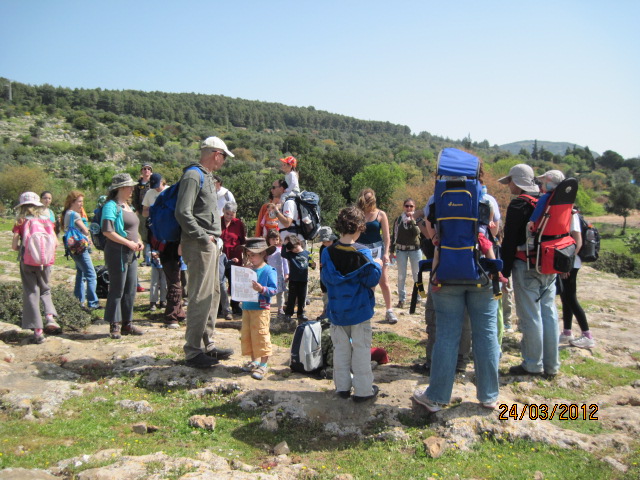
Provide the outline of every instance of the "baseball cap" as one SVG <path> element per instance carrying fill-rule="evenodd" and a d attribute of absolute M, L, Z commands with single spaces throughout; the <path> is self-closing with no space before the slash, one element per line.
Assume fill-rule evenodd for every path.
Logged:
<path fill-rule="evenodd" d="M 281 158 L 280 161 L 287 164 L 288 164 L 294 168 L 298 167 L 297 166 L 297 160 L 296 158 L 292 156 L 287 156 L 289 157 Z"/>
<path fill-rule="evenodd" d="M 158 173 L 153 173 L 150 177 L 149 184 L 150 188 L 154 189 L 160 187 L 162 179 L 162 176 Z"/>
<path fill-rule="evenodd" d="M 539 188 L 534 180 L 535 175 L 532 168 L 528 165 L 524 164 L 518 164 L 511 168 L 508 176 L 503 177 L 498 180 L 501 184 L 508 184 L 511 180 L 517 186 L 526 192 L 531 193 L 539 193 Z"/>
<path fill-rule="evenodd" d="M 210 148 L 224 151 L 228 157 L 235 157 L 228 149 L 224 141 L 217 137 L 213 136 L 205 139 L 200 145 L 200 149 Z"/>

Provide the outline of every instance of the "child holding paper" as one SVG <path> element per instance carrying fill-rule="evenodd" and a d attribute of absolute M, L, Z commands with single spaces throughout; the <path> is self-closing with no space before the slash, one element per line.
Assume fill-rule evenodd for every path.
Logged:
<path fill-rule="evenodd" d="M 247 239 L 244 248 L 246 256 L 252 268 L 256 273 L 258 281 L 252 281 L 253 290 L 258 292 L 258 302 L 244 301 L 242 311 L 241 342 L 242 355 L 250 356 L 252 360 L 243 365 L 242 370 L 251 374 L 252 378 L 262 380 L 268 371 L 268 359 L 272 352 L 269 327 L 270 321 L 270 305 L 271 297 L 277 293 L 277 281 L 276 270 L 266 263 L 266 258 L 275 251 L 275 246 L 268 246 L 264 238 L 256 237 Z"/>

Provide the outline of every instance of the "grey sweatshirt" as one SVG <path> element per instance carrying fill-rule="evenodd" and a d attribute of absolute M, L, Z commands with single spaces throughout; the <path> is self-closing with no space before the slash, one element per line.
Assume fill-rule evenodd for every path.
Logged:
<path fill-rule="evenodd" d="M 197 240 L 205 244 L 209 243 L 211 234 L 218 239 L 221 233 L 221 220 L 218 214 L 217 201 L 217 194 L 212 175 L 200 164 L 194 164 L 185 168 L 180 182 L 175 214 L 176 219 L 180 225 L 183 235 L 193 240 Z M 200 189 L 201 178 L 197 170 L 192 168 L 194 165 L 198 167 L 204 175 L 204 181 Z"/>

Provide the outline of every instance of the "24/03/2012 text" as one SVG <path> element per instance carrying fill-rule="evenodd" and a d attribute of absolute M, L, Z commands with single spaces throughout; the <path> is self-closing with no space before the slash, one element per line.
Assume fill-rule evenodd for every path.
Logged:
<path fill-rule="evenodd" d="M 501 420 L 510 420 L 508 419 L 521 420 L 527 418 L 531 420 L 552 420 L 556 418 L 559 420 L 576 420 L 580 419 L 587 420 L 598 420 L 598 405 L 594 404 L 562 404 L 549 405 L 545 404 L 510 404 L 498 404 L 499 413 L 498 418 Z"/>

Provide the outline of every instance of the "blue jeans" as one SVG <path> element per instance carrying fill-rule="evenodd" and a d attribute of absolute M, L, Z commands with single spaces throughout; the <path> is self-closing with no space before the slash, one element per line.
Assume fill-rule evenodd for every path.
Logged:
<path fill-rule="evenodd" d="M 400 250 L 396 250 L 397 265 L 398 271 L 398 296 L 400 302 L 404 302 L 406 298 L 405 287 L 407 271 L 407 263 L 411 262 L 411 270 L 414 284 L 417 281 L 418 275 L 419 262 L 422 257 L 422 253 L 420 249 L 412 251 Z"/>
<path fill-rule="evenodd" d="M 516 306 L 516 312 L 519 319 L 519 328 L 523 335 L 521 343 L 521 350 L 523 358 L 522 366 L 526 370 L 533 373 L 540 373 L 557 374 L 560 365 L 558 347 L 558 317 L 555 302 L 555 275 L 545 275 L 537 273 L 534 268 L 527 269 L 525 262 L 516 259 L 512 270 L 514 295 Z"/>
<path fill-rule="evenodd" d="M 453 286 L 448 285 L 433 293 L 436 318 L 437 335 L 432 357 L 430 383 L 425 393 L 431 401 L 444 404 L 449 403 L 453 387 L 459 345 L 466 307 L 470 316 L 475 370 L 477 399 L 482 403 L 494 402 L 498 399 L 499 389 L 498 368 L 500 349 L 498 344 L 496 318 L 497 312 L 497 302 L 493 297 L 491 285 L 479 288 L 474 285 Z"/>
<path fill-rule="evenodd" d="M 97 281 L 97 276 L 88 249 L 86 249 L 81 255 L 71 255 L 76 265 L 76 278 L 74 292 L 74 296 L 83 304 L 86 296 L 88 308 L 95 308 L 100 304 L 96 293 Z"/>

